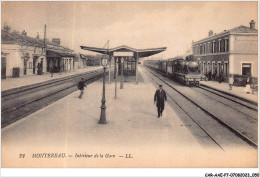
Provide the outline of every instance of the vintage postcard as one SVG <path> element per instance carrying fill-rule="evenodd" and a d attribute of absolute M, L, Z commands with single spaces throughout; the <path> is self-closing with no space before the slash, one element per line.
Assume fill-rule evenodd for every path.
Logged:
<path fill-rule="evenodd" d="M 86 1 L 48 1 L 1 1 L 1 161 L 2 168 L 258 168 L 258 1 L 190 1 L 129 2 L 115 1 L 108 2 Z M 247 176 L 260 176 L 256 173 L 243 173 Z"/>

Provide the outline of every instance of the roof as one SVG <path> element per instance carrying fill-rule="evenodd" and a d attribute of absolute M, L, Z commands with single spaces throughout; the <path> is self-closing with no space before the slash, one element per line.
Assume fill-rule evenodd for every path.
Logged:
<path fill-rule="evenodd" d="M 13 32 L 11 33 L 4 30 L 2 30 L 1 33 L 1 43 L 4 44 L 16 44 L 32 46 L 39 47 L 44 47 L 44 41 L 43 39 L 33 38 L 26 35 L 20 34 L 16 32 Z M 50 42 L 52 41 L 46 40 L 47 48 L 48 49 L 62 50 L 63 51 L 72 52 L 74 51 L 70 49 L 57 44 Z"/>
<path fill-rule="evenodd" d="M 47 52 L 47 56 L 50 57 L 75 57 L 75 54 L 69 53 L 70 52 L 63 50 L 65 51 L 52 49 L 47 49 L 46 52 Z"/>
<path fill-rule="evenodd" d="M 84 46 L 80 46 L 81 48 L 82 49 L 99 53 L 104 54 L 110 54 L 115 51 L 131 51 L 137 53 L 138 53 L 139 57 L 146 57 L 162 52 L 166 50 L 166 47 L 156 48 L 140 49 L 136 49 L 131 47 L 125 46 L 127 45 L 124 45 L 109 49 L 101 48 L 92 47 Z"/>
<path fill-rule="evenodd" d="M 210 36 L 207 37 L 202 39 L 195 42 L 193 43 L 197 43 L 202 41 L 205 40 L 212 38 L 214 38 L 222 35 L 233 34 L 240 34 L 242 33 L 247 34 L 251 33 L 249 34 L 255 33 L 256 35 L 258 34 L 258 30 L 257 29 L 253 29 L 242 25 L 228 30 L 226 30 L 217 34 Z"/>
<path fill-rule="evenodd" d="M 241 26 L 228 30 L 229 31 L 233 33 L 258 33 L 258 30 L 257 29 L 253 29 L 242 25 Z"/>

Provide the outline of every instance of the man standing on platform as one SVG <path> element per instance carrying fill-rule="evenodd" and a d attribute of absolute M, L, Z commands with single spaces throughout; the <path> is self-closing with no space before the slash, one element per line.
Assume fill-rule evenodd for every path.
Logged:
<path fill-rule="evenodd" d="M 82 95 L 84 94 L 84 87 L 86 87 L 85 82 L 84 84 L 84 80 L 82 77 L 81 80 L 78 84 L 78 88 L 81 92 L 80 93 L 79 98 L 82 99 Z"/>
<path fill-rule="evenodd" d="M 156 103 L 158 114 L 158 119 L 161 115 L 162 117 L 162 113 L 164 109 L 164 101 L 167 101 L 167 97 L 165 92 L 162 88 L 162 85 L 159 85 L 159 89 L 157 90 L 156 91 L 154 97 L 154 103 Z"/>

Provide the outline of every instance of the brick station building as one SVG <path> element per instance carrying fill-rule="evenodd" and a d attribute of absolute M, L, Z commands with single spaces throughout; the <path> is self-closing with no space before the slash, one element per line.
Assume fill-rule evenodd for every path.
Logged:
<path fill-rule="evenodd" d="M 224 76 L 224 79 L 227 83 L 229 74 L 250 75 L 254 77 L 258 77 L 258 31 L 255 27 L 255 22 L 252 20 L 250 23 L 250 27 L 244 26 L 242 25 L 229 30 L 225 30 L 222 32 L 214 35 L 212 30 L 210 30 L 207 37 L 198 41 L 192 43 L 193 53 L 201 62 L 201 72 L 204 74 L 210 71 L 218 76 L 221 72 Z"/>

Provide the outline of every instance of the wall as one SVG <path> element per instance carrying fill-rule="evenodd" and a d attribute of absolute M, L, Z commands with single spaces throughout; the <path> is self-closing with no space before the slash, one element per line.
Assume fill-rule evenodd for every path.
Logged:
<path fill-rule="evenodd" d="M 35 54 L 40 57 L 36 60 L 36 70 L 35 74 L 37 74 L 37 66 L 38 62 L 41 62 L 41 58 L 43 58 L 43 64 L 45 72 L 46 70 L 46 60 L 45 56 L 42 52 L 42 48 L 40 48 L 32 46 L 23 46 L 16 44 L 2 44 L 2 50 L 4 53 L 8 53 L 6 59 L 6 76 L 8 77 L 12 77 L 14 67 L 19 67 L 20 69 L 20 76 L 24 76 L 24 59 L 22 58 L 25 53 L 28 53 L 29 58 L 27 61 L 27 75 L 34 75 L 33 72 L 33 57 Z M 32 68 L 30 70 L 30 63 L 32 64 Z"/>
<path fill-rule="evenodd" d="M 234 36 L 234 51 L 231 52 L 247 53 L 256 54 L 258 53 L 258 43 L 257 34 L 255 35 L 250 35 L 244 34 L 246 35 L 239 34 Z"/>
<path fill-rule="evenodd" d="M 2 52 L 7 53 L 8 53 L 6 59 L 6 76 L 8 77 L 12 77 L 13 69 L 15 67 L 23 67 L 22 63 L 21 65 L 22 60 L 21 59 L 21 55 L 19 45 L 13 44 L 2 44 L 1 47 Z"/>
<path fill-rule="evenodd" d="M 251 68 L 253 77 L 257 77 L 258 75 L 258 55 L 254 55 L 238 54 L 231 54 L 230 57 L 230 73 L 237 74 L 243 75 L 242 74 L 242 63 L 251 63 L 252 67 Z"/>

